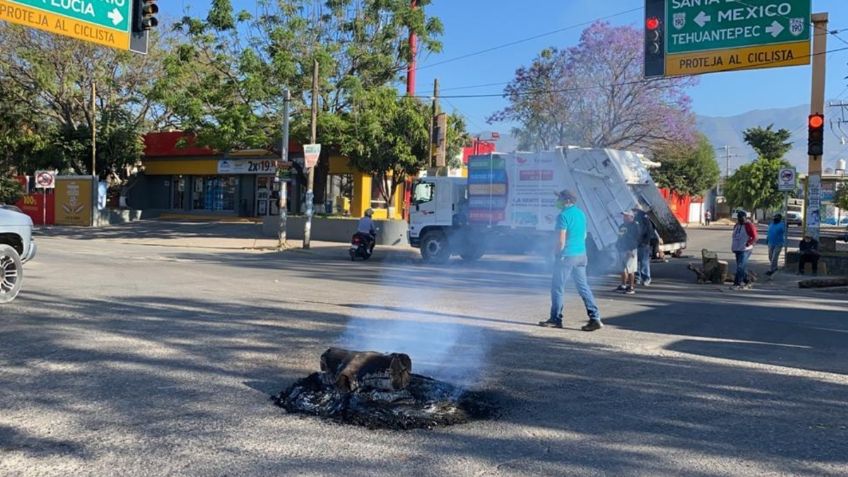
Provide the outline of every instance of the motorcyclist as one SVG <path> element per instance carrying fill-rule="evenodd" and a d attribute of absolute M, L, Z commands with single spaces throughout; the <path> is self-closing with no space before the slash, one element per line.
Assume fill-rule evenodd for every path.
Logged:
<path fill-rule="evenodd" d="M 377 232 L 372 218 L 374 211 L 370 208 L 365 211 L 365 212 L 363 217 L 359 220 L 357 227 L 357 234 L 358 234 L 368 239 L 369 253 L 372 253 L 375 245 Z"/>

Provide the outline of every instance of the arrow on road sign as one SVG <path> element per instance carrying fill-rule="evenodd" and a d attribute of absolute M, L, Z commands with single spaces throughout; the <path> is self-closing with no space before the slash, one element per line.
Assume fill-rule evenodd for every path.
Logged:
<path fill-rule="evenodd" d="M 711 21 L 711 16 L 706 14 L 703 10 L 695 17 L 694 22 L 697 24 L 701 27 L 705 27 L 703 26 L 710 21 Z"/>
<path fill-rule="evenodd" d="M 107 13 L 107 17 L 112 20 L 113 25 L 117 25 L 121 23 L 124 19 L 124 18 L 121 13 L 116 7 L 112 11 Z"/>
<path fill-rule="evenodd" d="M 785 29 L 782 24 L 775 20 L 771 25 L 765 28 L 765 31 L 775 37 L 779 36 L 781 32 Z"/>

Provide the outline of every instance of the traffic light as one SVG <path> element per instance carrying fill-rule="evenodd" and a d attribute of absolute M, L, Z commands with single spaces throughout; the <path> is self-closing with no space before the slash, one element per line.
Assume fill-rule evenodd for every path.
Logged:
<path fill-rule="evenodd" d="M 134 32 L 139 33 L 150 30 L 158 26 L 158 19 L 155 17 L 159 10 L 156 0 L 134 0 L 133 24 L 132 28 Z"/>
<path fill-rule="evenodd" d="M 646 0 L 645 13 L 645 25 L 644 70 L 645 77 L 663 76 L 665 73 L 665 53 L 664 36 L 665 4 L 664 0 Z"/>
<path fill-rule="evenodd" d="M 813 156 L 823 156 L 824 128 L 824 115 L 817 113 L 809 115 L 808 120 L 808 155 Z"/>

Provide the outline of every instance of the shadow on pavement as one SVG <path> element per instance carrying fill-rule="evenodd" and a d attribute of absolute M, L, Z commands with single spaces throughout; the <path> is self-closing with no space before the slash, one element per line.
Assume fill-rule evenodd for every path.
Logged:
<path fill-rule="evenodd" d="M 341 469 L 352 475 L 441 475 L 461 472 L 460 463 L 477 462 L 506 473 L 564 475 L 577 473 L 714 475 L 711 465 L 720 461 L 731 474 L 751 466 L 793 474 L 827 475 L 821 464 L 844 469 L 848 459 L 844 450 L 846 385 L 814 376 L 787 375 L 747 364 L 778 361 L 781 366 L 845 373 L 844 314 L 816 311 L 806 316 L 806 327 L 793 324 L 785 312 L 769 305 L 728 307 L 709 303 L 659 304 L 640 312 L 611 319 L 609 330 L 577 338 L 568 330 L 504 331 L 468 315 L 461 325 L 491 345 L 485 364 L 485 387 L 502 396 L 503 415 L 498 421 L 406 435 L 335 426 L 280 413 L 255 392 L 267 395 L 318 368 L 318 355 L 350 327 L 383 328 L 392 320 L 410 319 L 406 307 L 349 304 L 353 314 L 314 311 L 296 302 L 268 300 L 260 304 L 139 295 L 130 303 L 120 299 L 73 299 L 30 292 L 13 325 L 0 334 L 0 366 L 11 373 L 0 373 L 0 399 L 11 412 L 26 404 L 31 412 L 67 416 L 72 428 L 54 442 L 29 437 L 17 428 L 0 428 L 0 448 L 24 451 L 37 457 L 60 445 L 69 455 L 84 458 L 117 452 L 132 454 L 134 450 L 92 440 L 103 429 L 132 436 L 154 452 L 146 466 L 156 471 L 156 459 L 180 451 L 195 473 L 326 473 Z M 726 363 L 673 356 L 645 355 L 604 346 L 605 333 L 615 334 L 615 328 L 644 332 L 737 340 L 731 346 L 684 338 L 669 348 L 691 355 L 723 357 Z M 286 439 L 288 451 L 257 450 L 249 439 Z M 230 449 L 225 460 L 218 451 L 210 457 L 190 452 L 194 442 Z M 717 325 L 712 331 L 691 310 L 700 305 Z M 454 359 L 461 361 L 466 355 L 460 342 Z M 371 310 L 389 314 L 380 318 L 369 316 Z M 27 370 L 27 379 L 15 377 L 19 370 Z M 257 424 L 257 415 L 274 417 Z M 729 316 L 739 310 L 742 319 Z"/>

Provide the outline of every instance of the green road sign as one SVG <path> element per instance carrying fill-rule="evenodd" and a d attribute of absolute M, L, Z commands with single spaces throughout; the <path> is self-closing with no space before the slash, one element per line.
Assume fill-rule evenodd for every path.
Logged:
<path fill-rule="evenodd" d="M 810 64 L 811 0 L 645 0 L 645 66 L 644 73 L 646 77 L 689 75 L 715 72 L 736 71 L 744 69 L 781 67 Z"/>
<path fill-rule="evenodd" d="M 31 7 L 96 25 L 126 33 L 130 31 L 132 0 L 9 0 L 10 2 Z"/>
<path fill-rule="evenodd" d="M 811 0 L 666 0 L 666 52 L 670 54 L 756 46 L 805 41 L 809 41 L 811 28 L 810 24 Z"/>
<path fill-rule="evenodd" d="M 133 0 L 0 0 L 0 19 L 9 22 L 114 48 L 146 53 L 147 49 L 147 32 L 135 33 L 131 30 L 133 7 Z"/>

